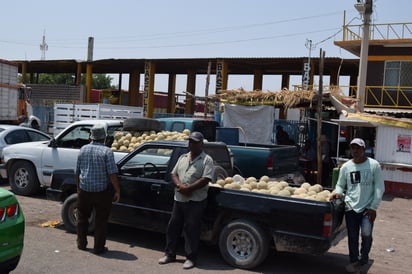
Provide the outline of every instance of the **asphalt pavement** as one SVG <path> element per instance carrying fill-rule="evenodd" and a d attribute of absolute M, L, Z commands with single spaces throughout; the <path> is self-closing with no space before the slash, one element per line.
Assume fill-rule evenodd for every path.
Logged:
<path fill-rule="evenodd" d="M 102 255 L 95 255 L 90 251 L 79 251 L 76 246 L 76 234 L 66 233 L 60 217 L 61 203 L 47 200 L 44 192 L 34 197 L 17 196 L 25 215 L 26 220 L 25 245 L 21 260 L 16 270 L 10 273 L 28 273 L 32 274 L 41 273 L 229 273 L 334 273 L 338 274 L 345 273 L 344 267 L 347 263 L 347 256 L 346 237 L 328 252 L 321 256 L 271 252 L 263 264 L 252 270 L 243 270 L 234 268 L 225 263 L 216 247 L 202 244 L 198 262 L 195 268 L 188 270 L 183 270 L 182 265 L 185 259 L 182 245 L 179 251 L 177 262 L 161 266 L 157 262 L 162 255 L 165 242 L 165 235 L 116 225 L 109 225 L 109 233 L 107 243 L 109 251 Z M 412 254 L 411 250 L 412 244 L 412 200 L 397 198 L 383 200 L 382 209 L 378 214 L 374 244 L 371 254 L 371 264 L 367 266 L 364 273 L 408 273 L 407 269 L 412 269 L 412 262 L 408 259 Z M 89 236 L 89 247 L 92 247 L 93 237 Z M 403 209 L 394 213 L 391 208 L 395 207 Z M 4 182 L 1 187 L 9 188 Z"/>

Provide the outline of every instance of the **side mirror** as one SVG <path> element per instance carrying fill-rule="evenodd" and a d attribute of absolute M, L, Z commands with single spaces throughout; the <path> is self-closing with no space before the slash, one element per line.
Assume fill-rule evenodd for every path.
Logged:
<path fill-rule="evenodd" d="M 49 142 L 48 146 L 54 148 L 58 147 L 57 146 L 57 140 L 56 142 L 55 138 L 52 138 Z"/>

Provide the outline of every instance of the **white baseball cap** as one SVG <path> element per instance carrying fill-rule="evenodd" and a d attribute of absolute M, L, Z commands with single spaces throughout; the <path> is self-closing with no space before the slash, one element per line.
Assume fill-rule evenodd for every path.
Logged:
<path fill-rule="evenodd" d="M 355 144 L 361 147 L 366 148 L 364 140 L 360 138 L 354 138 L 350 143 L 350 145 Z"/>

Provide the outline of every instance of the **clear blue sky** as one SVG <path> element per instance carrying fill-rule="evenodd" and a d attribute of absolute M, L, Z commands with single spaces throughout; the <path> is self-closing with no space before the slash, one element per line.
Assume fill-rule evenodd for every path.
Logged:
<path fill-rule="evenodd" d="M 94 60 L 110 58 L 149 58 L 266 57 L 297 57 L 308 56 L 309 51 L 305 44 L 308 38 L 315 45 L 310 55 L 317 57 L 321 47 L 328 57 L 357 58 L 333 44 L 333 40 L 340 40 L 344 13 L 346 9 L 346 22 L 353 20 L 354 24 L 362 24 L 359 14 L 354 7 L 356 0 L 298 0 L 294 1 L 264 0 L 211 0 L 207 1 L 185 0 L 153 0 L 149 1 L 133 0 L 82 0 L 61 1 L 51 0 L 21 0 L 19 1 L 3 1 L 1 5 L 0 50 L 0 58 L 10 60 L 39 60 L 41 56 L 40 46 L 44 30 L 48 49 L 45 60 L 74 59 L 85 60 L 87 56 L 87 45 L 88 37 L 94 37 Z M 412 22 L 412 0 L 374 0 L 373 23 Z M 244 81 L 233 79 L 233 88 L 250 84 L 248 79 Z"/>

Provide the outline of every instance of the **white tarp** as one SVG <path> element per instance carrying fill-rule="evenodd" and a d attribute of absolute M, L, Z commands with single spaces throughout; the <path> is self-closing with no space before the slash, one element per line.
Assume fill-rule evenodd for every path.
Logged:
<path fill-rule="evenodd" d="M 262 106 L 246 106 L 225 104 L 224 108 L 223 119 L 223 126 L 226 127 L 239 128 L 239 142 L 242 143 L 268 144 L 272 144 L 273 131 L 275 108 L 272 106 L 260 105 Z"/>

